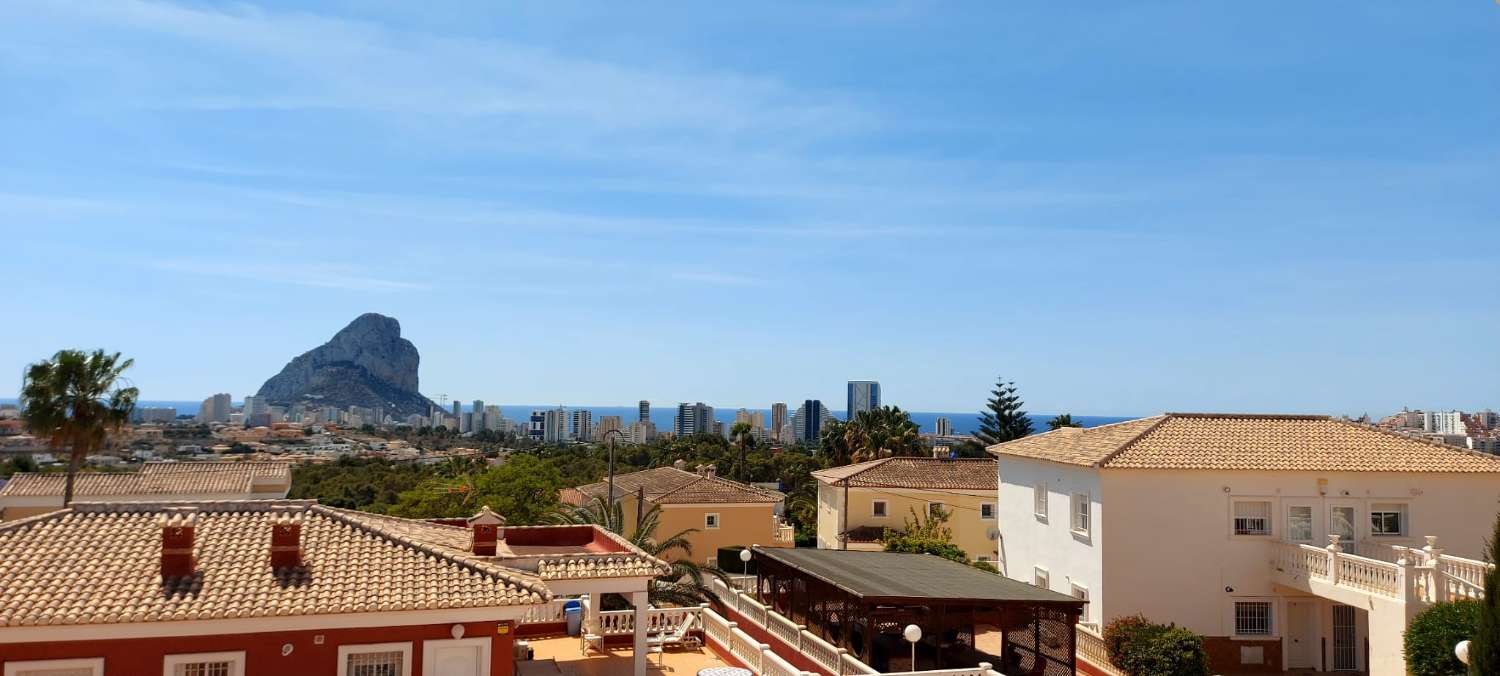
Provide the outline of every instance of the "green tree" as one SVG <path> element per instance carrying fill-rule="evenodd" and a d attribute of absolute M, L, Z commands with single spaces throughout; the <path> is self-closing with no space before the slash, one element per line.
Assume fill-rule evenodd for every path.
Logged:
<path fill-rule="evenodd" d="M 900 531 L 886 529 L 882 537 L 882 543 L 886 552 L 897 552 L 931 554 L 962 563 L 969 563 L 967 555 L 962 549 L 952 543 L 952 531 L 946 524 L 952 514 L 934 505 L 925 518 L 912 507 L 910 516 L 905 519 L 904 528 Z"/>
<path fill-rule="evenodd" d="M 1454 649 L 1461 640 L 1475 640 L 1482 612 L 1482 601 L 1466 599 L 1448 603 L 1439 603 L 1425 609 L 1412 619 L 1403 635 L 1403 648 L 1408 670 L 1414 676 L 1462 676 L 1467 672 L 1475 674 L 1490 674 L 1476 660 L 1475 644 L 1471 642 L 1470 665 L 1467 669 L 1457 658 Z"/>
<path fill-rule="evenodd" d="M 501 465 L 478 472 L 430 476 L 411 489 L 402 492 L 389 510 L 390 514 L 412 518 L 458 518 L 473 515 L 482 505 L 488 505 L 513 525 L 531 525 L 539 523 L 557 506 L 557 493 L 565 484 L 556 468 L 534 456 L 526 454 L 513 454 Z M 466 462 L 457 468 L 470 466 Z"/>
<path fill-rule="evenodd" d="M 699 530 L 694 527 L 658 539 L 655 533 L 659 525 L 661 509 L 659 505 L 653 505 L 642 514 L 639 522 L 627 539 L 634 545 L 651 555 L 665 560 L 674 554 L 681 554 L 670 562 L 671 572 L 653 579 L 648 592 L 648 600 L 653 605 L 671 604 L 686 607 L 708 602 L 719 604 L 719 600 L 706 582 L 705 575 L 712 575 L 729 584 L 728 575 L 717 569 L 705 569 L 693 562 L 691 543 L 686 538 Z M 621 500 L 610 502 L 600 495 L 582 506 L 564 506 L 552 512 L 547 520 L 554 523 L 569 524 L 593 524 L 623 536 L 625 522 Z"/>
<path fill-rule="evenodd" d="M 755 444 L 751 425 L 747 422 L 736 422 L 731 429 L 732 446 L 738 451 L 738 459 L 734 475 L 741 481 L 749 481 L 748 470 L 748 452 Z"/>
<path fill-rule="evenodd" d="M 75 477 L 85 457 L 106 446 L 109 433 L 127 424 L 139 391 L 134 387 L 116 387 L 123 372 L 134 364 L 132 359 L 121 360 L 120 353 L 106 354 L 102 349 L 89 353 L 76 350 L 61 350 L 50 360 L 30 364 L 24 375 L 21 397 L 22 415 L 29 429 L 47 438 L 49 446 L 54 450 L 69 449 L 69 462 L 64 488 L 64 505 L 71 503 Z"/>
<path fill-rule="evenodd" d="M 1031 434 L 1033 430 L 1031 422 L 1023 408 L 1024 404 L 1014 383 L 1006 380 L 999 378 L 984 411 L 980 415 L 980 428 L 974 435 L 987 446 L 1022 438 Z"/>
<path fill-rule="evenodd" d="M 894 406 L 886 406 L 859 412 L 848 428 L 855 432 L 851 443 L 852 459 L 857 462 L 895 456 L 920 456 L 925 454 L 917 425 L 911 421 L 909 414 Z"/>
<path fill-rule="evenodd" d="M 1487 544 L 1488 550 L 1486 557 L 1491 564 L 1495 564 L 1484 576 L 1484 598 L 1479 601 L 1480 605 L 1476 628 L 1470 644 L 1469 659 L 1471 674 L 1500 674 L 1500 515 L 1497 515 L 1492 534 Z"/>
<path fill-rule="evenodd" d="M 1080 427 L 1082 426 L 1074 422 L 1071 414 L 1064 413 L 1054 417 L 1046 422 L 1050 430 L 1055 430 L 1066 427 Z"/>

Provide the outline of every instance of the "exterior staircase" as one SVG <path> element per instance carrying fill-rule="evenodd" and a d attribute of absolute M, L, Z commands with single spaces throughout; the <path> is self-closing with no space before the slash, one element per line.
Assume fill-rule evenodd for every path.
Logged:
<path fill-rule="evenodd" d="M 1412 618 L 1433 603 L 1484 597 L 1483 576 L 1494 564 L 1446 555 L 1431 535 L 1426 538 L 1427 546 L 1420 549 L 1400 546 L 1362 544 L 1348 551 L 1337 535 L 1330 535 L 1330 544 L 1325 547 L 1283 542 L 1272 543 L 1272 579 L 1277 584 L 1368 611 L 1369 640 L 1372 645 L 1396 647 L 1371 652 L 1369 669 L 1372 676 L 1406 675 L 1406 666 L 1400 649 L 1405 629 Z"/>

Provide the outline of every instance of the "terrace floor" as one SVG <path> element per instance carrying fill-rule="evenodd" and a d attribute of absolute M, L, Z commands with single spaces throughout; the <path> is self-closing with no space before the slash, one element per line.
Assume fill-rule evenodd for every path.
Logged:
<path fill-rule="evenodd" d="M 587 658 L 580 653 L 580 642 L 577 637 L 561 637 L 529 640 L 536 661 L 555 660 L 564 676 L 618 676 L 630 674 L 633 666 L 633 650 L 628 647 L 611 648 L 604 654 L 593 650 Z M 664 654 L 648 655 L 648 673 L 675 676 L 694 676 L 700 669 L 727 665 L 705 646 L 694 649 L 678 648 L 668 649 Z M 662 658 L 662 666 L 658 666 L 658 658 Z M 527 673 L 519 668 L 517 673 Z"/>

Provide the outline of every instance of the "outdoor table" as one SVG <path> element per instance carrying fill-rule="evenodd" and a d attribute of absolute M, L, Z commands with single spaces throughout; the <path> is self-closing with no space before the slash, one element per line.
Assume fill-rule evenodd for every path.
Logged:
<path fill-rule="evenodd" d="M 752 672 L 744 668 L 725 666 L 700 669 L 697 673 L 697 676 L 753 676 Z"/>

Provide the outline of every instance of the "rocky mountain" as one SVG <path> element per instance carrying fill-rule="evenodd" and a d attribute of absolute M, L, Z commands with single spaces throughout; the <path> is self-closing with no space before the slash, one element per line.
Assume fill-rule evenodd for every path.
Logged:
<path fill-rule="evenodd" d="M 324 344 L 298 356 L 262 385 L 256 396 L 266 398 L 275 405 L 289 405 L 298 402 L 343 408 L 353 405 L 372 408 L 383 407 L 387 413 L 399 416 L 428 413 L 435 404 L 418 391 L 419 355 L 415 345 L 400 336 L 400 325 L 396 319 L 375 313 L 367 313 L 358 317 Z"/>

